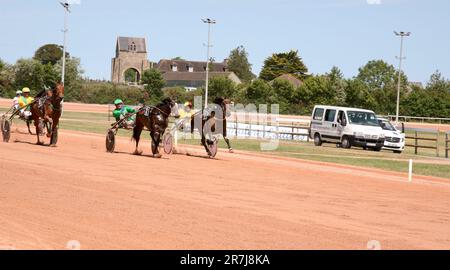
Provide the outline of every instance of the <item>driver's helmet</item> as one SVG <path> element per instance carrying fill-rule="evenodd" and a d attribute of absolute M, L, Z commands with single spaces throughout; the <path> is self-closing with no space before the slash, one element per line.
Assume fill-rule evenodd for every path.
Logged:
<path fill-rule="evenodd" d="M 192 103 L 188 101 L 187 100 L 184 104 L 184 107 L 188 107 L 192 108 Z"/>
<path fill-rule="evenodd" d="M 123 101 L 120 99 L 116 99 L 114 102 L 115 105 L 123 104 Z"/>
<path fill-rule="evenodd" d="M 21 95 L 22 93 L 22 91 L 21 90 L 17 90 L 16 93 L 16 95 Z"/>
<path fill-rule="evenodd" d="M 30 93 L 31 92 L 29 88 L 28 87 L 24 87 L 22 90 L 23 93 Z"/>

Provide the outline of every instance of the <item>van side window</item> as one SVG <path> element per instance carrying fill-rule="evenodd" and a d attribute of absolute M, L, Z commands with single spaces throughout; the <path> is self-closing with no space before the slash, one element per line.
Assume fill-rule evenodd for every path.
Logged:
<path fill-rule="evenodd" d="M 325 115 L 325 121 L 332 122 L 334 122 L 336 114 L 336 110 L 327 109 Z"/>
<path fill-rule="evenodd" d="M 313 116 L 313 120 L 317 120 L 321 121 L 323 118 L 324 109 L 320 108 L 316 108 L 316 109 Z"/>
<path fill-rule="evenodd" d="M 341 125 L 346 122 L 345 119 L 345 112 L 343 111 L 339 111 L 338 115 L 338 119 L 337 122 L 341 124 Z"/>

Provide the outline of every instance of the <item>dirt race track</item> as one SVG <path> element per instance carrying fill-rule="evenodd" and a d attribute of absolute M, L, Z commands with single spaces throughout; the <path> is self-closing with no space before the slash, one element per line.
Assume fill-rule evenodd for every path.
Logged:
<path fill-rule="evenodd" d="M 197 148 L 179 148 L 184 152 L 188 151 L 194 156 L 180 155 L 164 155 L 162 159 L 149 158 L 149 141 L 143 143 L 144 156 L 130 156 L 134 146 L 130 140 L 119 138 L 115 154 L 105 153 L 103 136 L 64 131 L 60 132 L 59 146 L 55 148 L 34 145 L 35 138 L 21 133 L 14 129 L 10 143 L 0 143 L 0 249 L 64 249 L 70 240 L 77 240 L 83 249 L 366 249 L 369 240 L 379 240 L 382 249 L 450 249 L 450 184 L 448 180 L 429 177 L 415 178 L 413 183 L 407 183 L 407 175 L 285 158 L 272 158 L 261 155 L 253 156 L 248 153 L 218 153 L 217 159 L 202 158 L 204 152 Z"/>

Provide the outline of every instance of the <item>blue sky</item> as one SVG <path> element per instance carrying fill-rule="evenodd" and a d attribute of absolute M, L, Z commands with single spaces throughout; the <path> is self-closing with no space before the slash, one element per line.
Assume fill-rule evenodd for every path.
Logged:
<path fill-rule="evenodd" d="M 347 78 L 356 75 L 358 68 L 371 59 L 382 59 L 397 66 L 398 62 L 395 58 L 399 53 L 399 39 L 392 34 L 394 30 L 412 31 L 412 36 L 405 40 L 405 56 L 404 69 L 410 80 L 426 82 L 433 71 L 439 69 L 445 77 L 450 78 L 450 1 L 446 0 L 296 0 L 269 1 L 265 0 L 172 0 L 158 1 L 130 0 L 126 1 L 102 0 L 70 0 L 79 4 L 73 5 L 69 20 L 68 50 L 72 55 L 80 58 L 86 76 L 97 79 L 110 79 L 111 59 L 114 55 L 116 36 L 146 36 L 149 60 L 156 61 L 162 58 L 172 58 L 178 56 L 192 60 L 204 60 L 206 56 L 207 27 L 201 22 L 201 18 L 208 17 L 216 19 L 218 23 L 212 28 L 212 55 L 218 62 L 227 57 L 230 50 L 241 44 L 247 49 L 254 72 L 258 74 L 265 58 L 275 52 L 297 49 L 311 73 L 326 73 L 334 65 L 338 66 Z M 31 57 L 38 47 L 47 43 L 62 44 L 63 11 L 57 0 L 0 0 L 0 58 L 12 64 L 21 57 Z"/>

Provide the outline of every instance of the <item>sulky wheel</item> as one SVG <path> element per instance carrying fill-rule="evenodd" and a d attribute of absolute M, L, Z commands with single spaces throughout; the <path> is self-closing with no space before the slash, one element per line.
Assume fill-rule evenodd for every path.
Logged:
<path fill-rule="evenodd" d="M 113 153 L 115 148 L 115 134 L 113 130 L 108 130 L 108 132 L 106 138 L 106 148 L 107 152 Z"/>
<path fill-rule="evenodd" d="M 171 154 L 173 150 L 173 136 L 169 133 L 165 133 L 163 137 L 163 144 L 164 152 L 167 154 Z"/>
<path fill-rule="evenodd" d="M 212 138 L 212 143 L 210 144 L 208 144 L 208 148 L 210 152 L 210 157 L 213 158 L 216 156 L 218 149 L 218 139 L 215 137 Z"/>
<path fill-rule="evenodd" d="M 2 126 L 2 132 L 3 142 L 9 142 L 11 130 L 11 122 L 8 120 L 4 120 Z"/>

